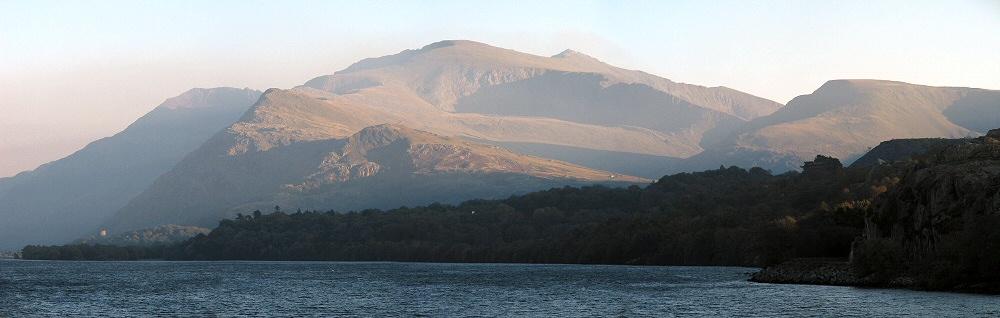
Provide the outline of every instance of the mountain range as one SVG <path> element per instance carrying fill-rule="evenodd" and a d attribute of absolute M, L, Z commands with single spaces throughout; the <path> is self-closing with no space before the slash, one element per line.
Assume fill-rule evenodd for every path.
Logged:
<path fill-rule="evenodd" d="M 850 162 L 884 140 L 899 138 L 953 138 L 980 135 L 1000 125 L 1000 91 L 969 88 L 934 87 L 879 80 L 833 80 L 785 105 L 725 87 L 709 87 L 680 83 L 643 72 L 618 68 L 571 49 L 547 58 L 469 41 L 442 41 L 417 49 L 363 60 L 330 75 L 319 76 L 295 88 L 258 91 L 228 88 L 196 89 L 168 100 L 121 133 L 94 143 L 68 157 L 0 181 L 0 218 L 11 221 L 0 224 L 0 248 L 76 239 L 102 226 L 120 232 L 168 224 L 212 226 L 220 219 L 256 209 L 366 209 L 499 197 L 557 186 L 587 183 L 642 184 L 668 173 L 716 168 L 720 165 L 759 166 L 778 172 L 798 169 L 802 162 L 822 153 Z"/>

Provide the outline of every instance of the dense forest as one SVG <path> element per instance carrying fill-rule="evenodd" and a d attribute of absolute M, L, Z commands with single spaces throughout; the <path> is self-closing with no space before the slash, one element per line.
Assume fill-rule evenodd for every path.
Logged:
<path fill-rule="evenodd" d="M 172 257 L 185 259 L 343 260 L 636 264 L 707 265 L 766 265 L 794 257 L 847 257 L 852 240 L 861 233 L 864 212 L 850 204 L 834 205 L 826 202 L 843 202 L 852 194 L 844 188 L 847 179 L 837 161 L 832 173 L 841 176 L 840 180 L 814 178 L 808 173 L 774 176 L 761 169 L 746 170 L 734 167 L 666 177 L 647 187 L 610 188 L 606 187 L 559 188 L 493 201 L 469 201 L 455 206 L 439 204 L 385 211 L 371 210 L 350 213 L 316 212 L 255 214 L 224 221 L 207 236 L 199 236 L 182 244 Z"/>

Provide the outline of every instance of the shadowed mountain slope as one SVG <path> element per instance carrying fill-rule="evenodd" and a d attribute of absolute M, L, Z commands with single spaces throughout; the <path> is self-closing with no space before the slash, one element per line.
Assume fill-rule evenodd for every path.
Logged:
<path fill-rule="evenodd" d="M 95 141 L 70 156 L 41 166 L 5 180 L 0 189 L 0 247 L 19 247 L 27 243 L 63 242 L 78 238 L 95 230 L 101 222 L 152 183 L 154 179 L 169 170 L 187 154 L 205 142 L 209 137 L 238 119 L 259 96 L 260 91 L 232 88 L 215 88 L 211 89 L 192 89 L 179 96 L 169 99 L 116 135 Z"/>
<path fill-rule="evenodd" d="M 299 208 L 324 208 L 353 209 L 393 207 L 436 202 L 451 202 L 480 197 L 497 197 L 568 184 L 624 182 L 639 183 L 647 180 L 587 168 L 554 160 L 517 154 L 501 147 L 474 143 L 459 138 L 442 136 L 395 125 L 384 124 L 365 128 L 347 138 L 303 141 L 252 147 L 255 151 L 225 151 L 226 147 L 239 143 L 232 129 L 219 134 L 130 203 L 111 222 L 110 228 L 119 231 L 154 226 L 158 224 L 213 225 L 220 219 L 253 209 L 266 209 L 275 205 Z"/>

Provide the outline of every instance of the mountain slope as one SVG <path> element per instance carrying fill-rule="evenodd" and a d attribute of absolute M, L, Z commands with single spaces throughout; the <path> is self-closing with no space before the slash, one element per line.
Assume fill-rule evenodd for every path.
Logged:
<path fill-rule="evenodd" d="M 795 169 L 801 162 L 818 154 L 853 160 L 884 140 L 903 138 L 958 138 L 986 133 L 983 127 L 1000 126 L 1000 92 L 969 88 L 923 86 L 899 82 L 874 80 L 835 80 L 828 82 L 811 94 L 797 97 L 780 110 L 770 115 L 756 119 L 688 161 L 702 165 L 687 168 L 706 168 L 720 165 L 757 165 L 780 171 Z"/>
<path fill-rule="evenodd" d="M 329 208 L 344 209 L 381 208 L 436 202 L 454 202 L 470 198 L 502 196 L 561 185 L 595 182 L 644 182 L 644 179 L 604 172 L 553 160 L 517 154 L 499 147 L 474 143 L 458 138 L 441 136 L 396 125 L 377 125 L 362 129 L 348 138 L 300 141 L 242 152 L 225 151 L 226 147 L 239 144 L 238 132 L 230 129 L 217 135 L 203 147 L 196 151 L 121 210 L 110 222 L 109 228 L 118 231 L 154 226 L 158 224 L 213 225 L 220 219 L 253 209 L 263 209 L 276 205 L 307 209 Z M 247 118 L 235 127 L 253 120 Z"/>
<path fill-rule="evenodd" d="M 102 221 L 154 181 L 158 176 L 172 168 L 186 154 L 197 147 L 219 130 L 231 124 L 258 98 L 260 92 L 248 89 L 214 88 L 210 89 L 193 89 L 179 96 L 169 99 L 116 135 L 93 142 L 70 156 L 41 166 L 33 171 L 24 172 L 3 182 L 0 200 L 0 247 L 19 247 L 27 243 L 44 243 L 63 242 L 78 238 L 88 232 L 95 230 Z"/>

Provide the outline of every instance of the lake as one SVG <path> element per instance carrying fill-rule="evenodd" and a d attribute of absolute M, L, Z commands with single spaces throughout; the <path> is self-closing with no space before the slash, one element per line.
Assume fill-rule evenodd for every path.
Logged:
<path fill-rule="evenodd" d="M 96 262 L 0 261 L 0 317 L 65 316 L 99 316 L 103 317 L 146 316 L 226 317 L 237 316 L 376 316 L 463 316 L 480 317 L 503 316 L 685 317 L 708 316 L 788 316 L 929 317 L 1000 316 L 1000 296 L 823 286 L 758 284 L 745 281 L 754 268 L 563 265 L 322 262 Z"/>

